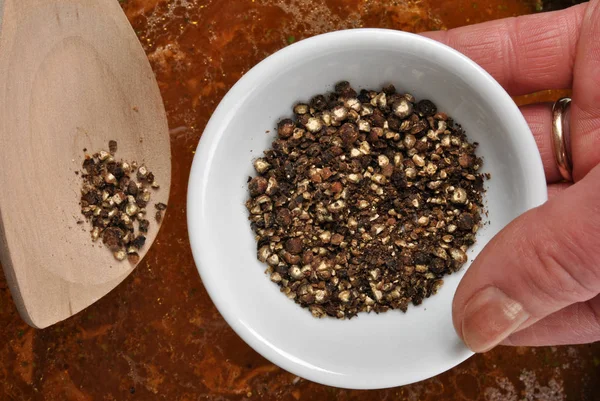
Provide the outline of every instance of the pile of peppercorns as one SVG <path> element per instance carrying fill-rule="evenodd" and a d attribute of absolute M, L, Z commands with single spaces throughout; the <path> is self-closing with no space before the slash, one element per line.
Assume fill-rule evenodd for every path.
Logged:
<path fill-rule="evenodd" d="M 83 164 L 82 184 L 80 204 L 82 213 L 92 226 L 91 235 L 93 242 L 102 237 L 102 242 L 113 254 L 116 259 L 121 261 L 127 258 L 132 264 L 137 264 L 140 259 L 138 252 L 145 244 L 146 238 L 150 223 L 145 217 L 147 213 L 146 208 L 151 198 L 150 188 L 155 190 L 159 188 L 153 173 L 144 166 L 138 166 L 136 162 L 129 163 L 122 161 L 117 161 L 114 157 L 117 150 L 117 141 L 109 141 L 109 152 L 101 151 L 92 155 L 86 155 Z M 156 203 L 155 220 L 160 223 L 166 205 L 162 203 Z"/>
<path fill-rule="evenodd" d="M 412 95 L 399 93 L 391 84 L 380 91 L 361 90 L 359 94 L 346 82 L 339 82 L 333 93 L 315 96 L 308 104 L 297 104 L 293 109 L 296 118 L 281 120 L 278 125 L 278 137 L 254 164 L 257 176 L 250 179 L 248 185 L 250 196 L 246 204 L 252 229 L 256 235 L 258 259 L 268 265 L 267 273 L 287 297 L 310 310 L 315 317 L 351 318 L 360 312 L 384 312 L 391 309 L 406 311 L 410 302 L 417 305 L 442 287 L 444 275 L 458 271 L 467 260 L 466 250 L 475 242 L 475 234 L 480 226 L 484 175 L 479 172 L 483 161 L 475 155 L 477 143 L 469 143 L 461 127 L 428 100 L 417 101 Z"/>

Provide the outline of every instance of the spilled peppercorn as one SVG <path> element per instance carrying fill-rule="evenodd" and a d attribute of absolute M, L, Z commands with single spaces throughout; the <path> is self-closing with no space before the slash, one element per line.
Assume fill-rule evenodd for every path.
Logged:
<path fill-rule="evenodd" d="M 479 173 L 483 160 L 475 155 L 477 143 L 470 143 L 461 127 L 428 100 L 417 101 L 412 95 L 398 93 L 392 84 L 379 91 L 362 90 L 359 94 L 346 81 L 335 84 L 335 92 L 316 96 L 310 102 L 294 105 L 295 119 L 282 119 L 277 126 L 278 137 L 254 164 L 257 175 L 248 182 L 250 198 L 246 202 L 252 229 L 256 235 L 258 259 L 268 265 L 267 273 L 285 295 L 310 311 L 316 317 L 352 318 L 360 312 L 384 312 L 391 309 L 407 310 L 409 304 L 419 305 L 426 298 L 436 293 L 443 283 L 443 276 L 458 271 L 467 260 L 466 250 L 475 242 L 475 235 L 482 223 L 481 217 L 484 174 Z"/>
<path fill-rule="evenodd" d="M 103 243 L 113 254 L 116 260 L 122 261 L 127 258 L 134 265 L 138 263 L 140 259 L 138 251 L 144 247 L 150 223 L 146 218 L 146 208 L 151 198 L 150 188 L 156 189 L 160 187 L 155 181 L 154 175 L 143 165 L 138 167 L 137 162 L 116 161 L 115 157 L 118 147 L 116 141 L 112 140 L 109 143 L 109 152 L 102 150 L 90 156 L 86 154 L 83 164 L 82 183 L 80 204 L 82 213 L 92 226 L 91 237 L 94 242 L 101 238 Z M 160 203 L 155 205 L 162 217 L 162 213 L 166 208 L 165 204 Z"/>

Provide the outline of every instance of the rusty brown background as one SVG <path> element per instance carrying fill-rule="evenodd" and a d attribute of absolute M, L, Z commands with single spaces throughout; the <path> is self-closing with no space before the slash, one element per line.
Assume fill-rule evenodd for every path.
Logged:
<path fill-rule="evenodd" d="M 229 89 L 251 67 L 270 54 L 295 41 L 327 31 L 359 27 L 383 27 L 416 32 L 449 28 L 494 19 L 538 12 L 571 4 L 573 0 L 560 1 L 518 0 L 167 0 L 120 0 L 151 61 L 163 95 L 170 125 L 173 157 L 173 186 L 167 218 L 157 241 L 137 270 L 109 295 L 74 318 L 45 330 L 35 330 L 22 323 L 14 307 L 4 277 L 0 274 L 0 400 L 86 401 L 91 400 L 158 400 L 181 401 L 204 400 L 286 400 L 293 401 L 326 400 L 350 401 L 387 400 L 433 401 L 454 400 L 516 401 L 600 400 L 600 344 L 541 348 L 514 348 L 500 347 L 490 353 L 476 356 L 452 370 L 433 379 L 401 388 L 370 392 L 341 390 L 310 383 L 282 370 L 263 359 L 241 341 L 224 322 L 206 294 L 192 260 L 185 223 L 186 184 L 194 152 L 203 129 L 216 105 Z M 523 102 L 556 97 L 557 93 L 518 99 Z"/>

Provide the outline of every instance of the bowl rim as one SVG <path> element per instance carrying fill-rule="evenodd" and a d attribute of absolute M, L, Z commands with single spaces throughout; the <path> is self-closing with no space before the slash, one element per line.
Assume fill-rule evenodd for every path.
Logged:
<path fill-rule="evenodd" d="M 542 161 L 534 138 L 525 119 L 517 106 L 502 86 L 485 70 L 465 55 L 444 44 L 420 35 L 396 30 L 376 28 L 359 28 L 331 32 L 307 38 L 279 50 L 257 64 L 238 80 L 223 98 L 212 115 L 206 126 L 196 150 L 189 177 L 187 199 L 187 214 L 188 232 L 192 254 L 203 283 L 211 299 L 219 312 L 232 329 L 253 349 L 271 362 L 293 374 L 324 385 L 352 389 L 377 389 L 395 387 L 421 381 L 445 372 L 472 356 L 472 352 L 466 353 L 463 358 L 455 358 L 432 374 L 419 372 L 405 375 L 403 380 L 370 380 L 368 384 L 357 384 L 351 375 L 342 375 L 308 366 L 295 360 L 283 350 L 276 351 L 264 341 L 260 335 L 247 325 L 227 307 L 227 300 L 219 297 L 218 284 L 210 274 L 210 268 L 203 263 L 203 254 L 210 251 L 201 238 L 210 234 L 204 226 L 200 205 L 207 195 L 208 168 L 212 162 L 217 145 L 235 111 L 244 101 L 246 95 L 240 88 L 250 88 L 264 79 L 266 71 L 281 64 L 286 65 L 289 55 L 314 51 L 316 47 L 329 48 L 336 42 L 343 40 L 380 39 L 391 41 L 408 39 L 420 42 L 425 46 L 435 48 L 447 58 L 463 64 L 463 68 L 468 69 L 482 81 L 488 96 L 497 96 L 497 102 L 506 106 L 505 111 L 522 130 L 531 135 L 515 135 L 520 145 L 532 151 L 527 163 L 530 183 L 531 202 L 535 207 L 547 201 L 547 189 Z"/>

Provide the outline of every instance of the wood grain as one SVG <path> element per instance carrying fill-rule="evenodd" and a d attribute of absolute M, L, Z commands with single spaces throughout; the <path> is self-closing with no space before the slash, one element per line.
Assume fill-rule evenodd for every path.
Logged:
<path fill-rule="evenodd" d="M 139 255 L 143 258 L 157 235 L 159 226 L 153 219 L 154 202 L 167 202 L 170 188 L 171 162 L 170 146 L 165 112 L 155 78 L 139 42 L 116 0 L 5 0 L 0 37 L 0 257 L 15 301 L 24 320 L 36 327 L 42 328 L 67 318 L 93 303 L 118 285 L 134 268 L 127 262 L 117 262 L 101 242 L 91 243 L 89 224 L 77 225 L 81 217 L 79 204 L 81 179 L 75 172 L 80 170 L 86 147 L 90 152 L 107 148 L 109 139 L 117 139 L 119 147 L 117 157 L 147 165 L 161 185 L 148 207 L 152 222 L 145 247 Z"/>

